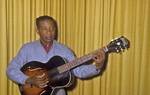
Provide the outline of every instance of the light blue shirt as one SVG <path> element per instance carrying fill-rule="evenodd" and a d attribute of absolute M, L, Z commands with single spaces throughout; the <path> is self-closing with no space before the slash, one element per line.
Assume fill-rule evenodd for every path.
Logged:
<path fill-rule="evenodd" d="M 71 50 L 66 46 L 57 42 L 58 41 L 54 41 L 51 49 L 48 53 L 45 51 L 42 45 L 39 40 L 37 40 L 23 45 L 21 49 L 19 51 L 16 57 L 12 59 L 12 60 L 8 66 L 7 71 L 7 76 L 13 81 L 20 84 L 24 84 L 26 79 L 29 77 L 27 76 L 22 72 L 20 70 L 25 64 L 31 61 L 38 61 L 44 63 L 45 63 L 54 56 L 57 55 L 62 57 L 66 59 L 67 59 L 68 62 L 75 59 L 75 57 Z M 73 69 L 73 74 L 79 78 L 86 78 L 99 74 L 99 71 L 97 70 L 95 65 L 83 65 Z M 64 95 L 66 94 L 61 94 Z"/>

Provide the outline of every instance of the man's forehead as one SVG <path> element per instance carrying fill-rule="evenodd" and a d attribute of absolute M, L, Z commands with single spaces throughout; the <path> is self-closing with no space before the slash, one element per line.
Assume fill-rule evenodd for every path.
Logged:
<path fill-rule="evenodd" d="M 39 24 L 40 26 L 49 25 L 53 26 L 54 24 L 52 21 L 48 20 L 42 20 L 44 21 L 40 21 Z"/>

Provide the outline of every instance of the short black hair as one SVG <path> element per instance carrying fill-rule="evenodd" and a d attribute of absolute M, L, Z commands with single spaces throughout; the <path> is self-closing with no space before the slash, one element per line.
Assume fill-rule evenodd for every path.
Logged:
<path fill-rule="evenodd" d="M 57 39 L 58 29 L 57 21 L 52 17 L 50 16 L 44 15 L 42 16 L 38 16 L 40 17 L 36 18 L 36 22 L 37 30 L 40 26 L 40 22 L 43 21 L 47 20 L 51 22 L 52 22 L 54 31 L 55 31 L 56 35 L 54 36 L 56 36 L 55 39 Z"/>
<path fill-rule="evenodd" d="M 37 18 L 36 19 L 36 25 L 38 29 L 39 27 L 39 25 L 41 21 L 43 21 L 47 20 L 51 21 L 54 27 L 52 27 L 56 30 L 54 31 L 58 31 L 58 28 L 56 20 L 50 16 L 44 15 L 45 16 L 40 16 Z"/>

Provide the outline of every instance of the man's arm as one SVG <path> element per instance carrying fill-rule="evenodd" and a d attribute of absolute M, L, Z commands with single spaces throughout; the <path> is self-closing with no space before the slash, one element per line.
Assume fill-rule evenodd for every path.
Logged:
<path fill-rule="evenodd" d="M 82 65 L 73 69 L 73 73 L 76 77 L 81 78 L 89 78 L 95 76 L 99 74 L 101 70 L 100 69 L 101 63 L 102 65 L 105 59 L 105 52 L 104 51 L 100 51 L 100 52 L 94 55 L 93 58 L 93 60 L 97 63 L 95 64 L 88 64 Z M 75 55 L 70 51 L 69 51 L 65 54 L 67 54 L 67 60 L 70 61 L 74 60 L 75 59 Z"/>
<path fill-rule="evenodd" d="M 11 80 L 17 83 L 21 84 L 25 84 L 25 80 L 29 77 L 27 76 L 20 71 L 22 70 L 20 70 L 23 65 L 26 61 L 26 57 L 27 55 L 26 54 L 27 52 L 25 47 L 22 47 L 15 58 L 12 60 L 8 66 L 7 71 L 6 70 L 7 75 L 9 78 Z"/>
<path fill-rule="evenodd" d="M 73 70 L 75 75 L 80 78 L 89 78 L 99 74 L 104 63 L 105 59 L 105 53 L 102 48 L 100 51 L 93 55 L 93 58 L 92 58 L 95 62 L 95 64 L 84 65 L 74 69 L 75 70 Z"/>

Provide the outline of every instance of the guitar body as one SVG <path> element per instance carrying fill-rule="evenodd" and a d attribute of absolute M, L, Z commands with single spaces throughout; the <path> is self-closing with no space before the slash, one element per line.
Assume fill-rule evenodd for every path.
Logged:
<path fill-rule="evenodd" d="M 36 61 L 32 61 L 24 65 L 21 69 L 22 72 L 26 75 L 31 77 L 34 76 L 40 76 L 44 74 L 47 74 L 49 76 L 50 80 L 50 82 L 49 82 L 47 87 L 43 88 L 39 88 L 33 85 L 27 84 L 23 85 L 19 85 L 20 91 L 22 95 L 51 95 L 55 92 L 54 90 L 58 88 L 69 87 L 71 85 L 73 78 L 73 77 L 70 71 L 63 73 L 60 74 L 56 68 L 61 65 L 66 64 L 65 60 L 59 56 L 55 56 L 51 58 L 47 63 L 43 63 Z"/>

